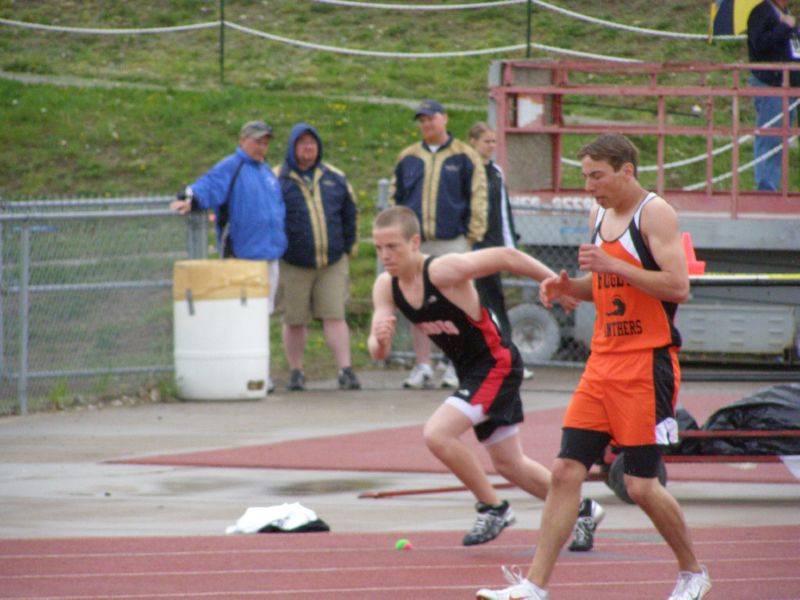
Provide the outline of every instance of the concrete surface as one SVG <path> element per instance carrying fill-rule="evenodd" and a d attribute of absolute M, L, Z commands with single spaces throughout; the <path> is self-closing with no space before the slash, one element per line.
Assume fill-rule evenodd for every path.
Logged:
<path fill-rule="evenodd" d="M 451 475 L 145 466 L 106 463 L 114 459 L 265 443 L 423 423 L 445 396 L 444 390 L 412 392 L 400 388 L 405 371 L 379 370 L 359 373 L 365 389 L 357 392 L 339 392 L 333 381 L 311 382 L 309 391 L 298 393 L 279 391 L 262 401 L 240 402 L 147 404 L 0 418 L 0 538 L 112 536 L 169 536 L 222 534 L 248 507 L 301 502 L 338 532 L 409 532 L 427 530 L 468 531 L 474 519 L 471 496 L 464 492 L 403 496 L 387 499 L 358 499 L 361 491 L 451 486 L 459 484 Z M 690 526 L 800 525 L 800 481 L 795 484 L 669 483 L 669 488 L 681 503 Z M 525 382 L 523 396 L 526 410 L 566 406 L 580 371 L 568 369 L 537 369 L 536 378 Z M 587 483 L 584 491 L 607 506 L 606 529 L 650 527 L 638 508 L 621 503 L 602 482 Z M 542 502 L 514 489 L 503 492 L 517 511 L 519 528 L 538 528 Z M 684 389 L 697 393 L 746 395 L 770 384 L 763 382 L 684 382 Z"/>

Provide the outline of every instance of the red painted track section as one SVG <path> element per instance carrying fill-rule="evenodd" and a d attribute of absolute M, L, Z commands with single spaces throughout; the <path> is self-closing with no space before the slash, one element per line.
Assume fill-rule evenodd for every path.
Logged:
<path fill-rule="evenodd" d="M 536 531 L 513 528 L 489 545 L 467 548 L 460 546 L 460 532 L 403 532 L 414 543 L 413 551 L 394 551 L 395 534 L 349 534 L 319 533 L 173 538 L 106 538 L 0 541 L 0 598 L 67 600 L 200 599 L 315 598 L 447 600 L 473 598 L 478 587 L 503 585 L 500 564 L 528 566 L 536 538 Z M 594 551 L 584 554 L 563 553 L 550 589 L 556 600 L 650 600 L 668 597 L 677 573 L 671 553 L 653 530 L 600 530 Z M 800 527 L 692 529 L 698 556 L 711 572 L 713 582 L 712 599 L 798 600 L 800 592 Z"/>
<path fill-rule="evenodd" d="M 288 441 L 279 443 L 129 459 L 120 462 L 132 464 L 151 464 L 181 466 L 198 466 L 240 468 L 261 468 L 445 473 L 445 469 L 426 448 L 422 440 L 422 425 L 369 431 L 350 434 Z M 672 463 L 668 465 L 668 480 L 751 482 L 772 483 L 794 483 L 798 481 L 783 464 L 680 464 Z M 560 427 L 564 408 L 529 411 L 521 428 L 522 443 L 527 455 L 548 466 L 559 451 L 561 431 Z M 707 396 L 683 396 L 682 402 L 701 424 L 712 411 L 738 398 Z M 464 436 L 464 441 L 476 451 L 487 472 L 495 473 L 486 454 L 472 436 Z"/>

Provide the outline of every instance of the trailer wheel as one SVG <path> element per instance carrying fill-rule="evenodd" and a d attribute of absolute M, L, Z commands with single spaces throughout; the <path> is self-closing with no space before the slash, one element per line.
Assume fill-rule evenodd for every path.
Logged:
<path fill-rule="evenodd" d="M 624 481 L 624 454 L 619 454 L 614 459 L 608 471 L 606 483 L 619 499 L 629 504 L 635 504 L 627 492 Z M 667 480 L 667 474 L 665 465 L 662 460 L 659 464 L 658 478 L 662 485 L 666 486 Z"/>
<path fill-rule="evenodd" d="M 550 360 L 558 349 L 560 341 L 560 330 L 559 325 L 552 313 L 540 306 L 533 304 L 522 304 L 514 307 L 507 312 L 512 329 L 512 340 L 519 350 L 526 364 Z"/>

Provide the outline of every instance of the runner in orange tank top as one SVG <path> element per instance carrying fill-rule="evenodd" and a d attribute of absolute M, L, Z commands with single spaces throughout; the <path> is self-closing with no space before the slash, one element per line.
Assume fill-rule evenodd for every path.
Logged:
<path fill-rule="evenodd" d="M 552 467 L 552 481 L 541 519 L 542 526 L 534 557 L 526 576 L 508 574 L 511 586 L 500 590 L 480 590 L 476 597 L 488 600 L 526 599 L 549 600 L 546 589 L 561 548 L 569 537 L 587 471 L 602 455 L 612 440 L 624 453 L 626 491 L 650 518 L 677 558 L 679 576 L 669 600 L 701 600 L 712 586 L 706 569 L 698 563 L 680 505 L 657 479 L 662 444 L 678 441 L 674 411 L 680 380 L 677 356 L 681 338 L 673 323 L 677 304 L 687 301 L 689 290 L 688 273 L 676 213 L 664 199 L 643 189 L 637 179 L 638 150 L 624 135 L 602 135 L 578 151 L 587 191 L 595 197 L 596 205 L 590 213 L 591 242 L 579 247 L 579 269 L 589 274 L 573 278 L 564 271 L 542 282 L 539 296 L 546 307 L 563 295 L 594 302 L 597 310 L 590 359 L 565 415 L 560 452 Z"/>

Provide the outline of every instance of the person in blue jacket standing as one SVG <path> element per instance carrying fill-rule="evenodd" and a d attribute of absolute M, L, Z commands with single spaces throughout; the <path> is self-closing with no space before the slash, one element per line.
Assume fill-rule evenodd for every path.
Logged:
<path fill-rule="evenodd" d="M 353 191 L 344 174 L 329 163 L 322 161 L 323 147 L 321 137 L 315 128 L 305 123 L 297 123 L 290 133 L 284 162 L 276 171 L 286 206 L 285 230 L 289 245 L 281 261 L 281 275 L 277 302 L 283 313 L 283 336 L 284 348 L 291 371 L 287 390 L 305 390 L 305 378 L 302 365 L 307 336 L 307 323 L 313 318 L 322 320 L 324 337 L 339 368 L 339 388 L 349 390 L 360 389 L 360 382 L 351 368 L 350 331 L 345 316 L 346 301 L 349 295 L 349 258 L 357 249 L 357 208 Z"/>
<path fill-rule="evenodd" d="M 279 275 L 279 261 L 288 247 L 284 225 L 286 210 L 278 181 L 265 159 L 273 129 L 263 121 L 249 121 L 242 126 L 239 136 L 239 145 L 234 152 L 221 160 L 185 189 L 185 197 L 171 202 L 171 209 L 185 215 L 191 210 L 215 210 L 219 254 L 224 257 L 267 261 L 270 286 L 269 311 L 273 311 Z M 272 391 L 271 380 L 268 391 Z"/>

